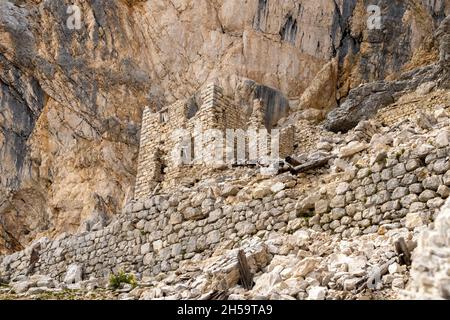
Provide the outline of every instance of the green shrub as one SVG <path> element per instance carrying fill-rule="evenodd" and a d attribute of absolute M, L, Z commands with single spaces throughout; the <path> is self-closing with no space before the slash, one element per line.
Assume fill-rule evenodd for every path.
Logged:
<path fill-rule="evenodd" d="M 129 274 L 125 273 L 122 269 L 116 274 L 111 274 L 109 280 L 109 285 L 112 289 L 116 290 L 116 289 L 120 288 L 121 284 L 128 284 L 132 285 L 133 288 L 137 286 L 137 282 L 135 277 L 133 274 Z"/>

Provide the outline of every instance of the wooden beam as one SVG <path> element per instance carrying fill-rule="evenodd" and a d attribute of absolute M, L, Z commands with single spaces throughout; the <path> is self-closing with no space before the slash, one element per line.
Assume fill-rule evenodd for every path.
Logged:
<path fill-rule="evenodd" d="M 251 273 L 246 256 L 243 250 L 238 251 L 238 263 L 240 275 L 240 278 L 242 286 L 247 290 L 251 290 L 253 287 L 253 279 L 254 275 Z"/>
<path fill-rule="evenodd" d="M 206 300 L 227 300 L 229 296 L 229 293 L 226 291 L 214 291 L 205 298 L 203 299 Z"/>
<path fill-rule="evenodd" d="M 297 158 L 293 156 L 289 156 L 285 158 L 285 162 L 289 164 L 294 167 L 298 166 L 302 164 L 302 162 L 297 159 Z"/>
<path fill-rule="evenodd" d="M 399 261 L 401 265 L 405 265 L 410 266 L 412 261 L 411 260 L 411 253 L 405 240 L 402 236 L 394 243 L 396 252 L 399 258 Z"/>

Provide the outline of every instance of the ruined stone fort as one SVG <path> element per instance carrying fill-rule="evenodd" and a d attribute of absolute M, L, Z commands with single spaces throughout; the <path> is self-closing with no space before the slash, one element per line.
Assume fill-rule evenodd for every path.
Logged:
<path fill-rule="evenodd" d="M 201 102 L 199 106 L 193 99 L 179 101 L 157 112 L 153 112 L 149 107 L 145 108 L 142 121 L 140 151 L 135 191 L 135 198 L 140 199 L 152 193 L 155 187 L 161 184 L 166 187 L 176 184 L 183 178 L 188 177 L 199 180 L 209 172 L 214 170 L 221 164 L 237 164 L 240 158 L 243 163 L 252 161 L 256 162 L 265 156 L 270 156 L 273 144 L 276 149 L 276 161 L 292 154 L 294 150 L 294 126 L 290 125 L 280 128 L 273 127 L 266 119 L 266 107 L 259 98 L 253 101 L 253 111 L 250 116 L 246 116 L 241 108 L 233 103 L 230 98 L 224 95 L 222 88 L 212 82 L 201 90 Z M 277 133 L 274 140 L 268 137 L 267 141 L 252 142 L 247 139 L 239 141 L 250 130 L 254 130 L 258 138 L 261 132 L 270 132 L 276 129 Z M 199 161 L 197 151 L 202 150 L 209 154 L 220 153 L 220 159 L 230 159 L 232 163 Z M 245 154 L 240 157 L 236 149 L 240 142 L 244 144 Z M 211 137 L 198 137 L 209 130 L 214 130 L 215 136 Z M 250 149 L 252 144 L 257 144 L 258 150 L 257 155 L 251 155 Z M 217 134 L 226 138 L 218 144 L 213 140 L 218 138 Z M 233 136 L 226 135 L 230 130 L 235 130 Z M 184 129 L 180 135 L 175 132 L 180 129 Z"/>

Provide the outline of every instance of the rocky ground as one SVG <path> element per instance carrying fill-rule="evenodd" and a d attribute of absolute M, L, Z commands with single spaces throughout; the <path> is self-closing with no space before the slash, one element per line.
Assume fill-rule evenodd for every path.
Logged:
<path fill-rule="evenodd" d="M 44 276 L 21 277 L 1 289 L 0 294 L 1 299 L 134 299 L 207 299 L 222 282 L 224 287 L 231 287 L 225 292 L 229 299 L 374 299 L 396 299 L 408 281 L 409 269 L 392 260 L 387 274 L 377 278 L 376 269 L 396 257 L 393 240 L 398 237 L 415 237 L 407 230 L 396 230 L 383 235 L 368 235 L 349 240 L 343 240 L 339 237 L 312 231 L 301 230 L 291 235 L 284 235 L 273 233 L 267 241 L 256 238 L 250 239 L 243 243 L 243 248 L 247 254 L 250 268 L 256 272 L 253 290 L 247 291 L 238 283 L 239 273 L 237 266 L 237 250 L 218 249 L 210 260 L 187 263 L 177 271 L 151 278 L 141 278 L 135 288 L 128 284 L 117 290 L 108 289 L 108 279 L 83 281 L 75 285 L 57 283 L 48 277 Z M 368 275 L 375 275 L 372 289 L 362 287 Z"/>

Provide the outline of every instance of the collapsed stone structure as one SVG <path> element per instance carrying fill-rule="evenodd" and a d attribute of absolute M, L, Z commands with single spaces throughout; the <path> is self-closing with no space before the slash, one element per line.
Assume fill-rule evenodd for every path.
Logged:
<path fill-rule="evenodd" d="M 424 96 L 420 87 L 417 93 L 422 96 L 420 109 L 415 95 L 405 96 L 404 101 L 379 111 L 374 121 L 365 121 L 346 134 L 328 133 L 317 139 L 313 149 L 297 158 L 301 161 L 324 156 L 330 159 L 324 166 L 299 175 L 287 172 L 273 176 L 264 176 L 255 167 L 241 166 L 233 168 L 205 168 L 205 180 L 194 166 L 176 166 L 169 157 L 173 141 L 168 137 L 174 127 L 190 125 L 188 102 L 181 102 L 167 111 L 169 118 L 164 115 L 165 110 L 155 113 L 146 112 L 142 132 L 142 147 L 136 197 L 111 224 L 102 229 L 72 235 L 64 234 L 53 240 L 44 237 L 25 250 L 0 258 L 0 277 L 20 289 L 24 275 L 46 275 L 58 281 L 66 280 L 69 269 L 84 277 L 100 279 L 120 269 L 137 274 L 140 278 L 189 273 L 194 267 L 196 276 L 204 276 L 205 288 L 197 289 L 198 283 L 189 283 L 181 296 L 176 296 L 177 286 L 170 289 L 174 297 L 198 298 L 207 290 L 216 290 L 217 286 L 235 292 L 235 298 L 258 296 L 277 298 L 342 298 L 350 292 L 355 296 L 361 282 L 378 266 L 391 262 L 396 254 L 392 242 L 400 236 L 409 239 L 422 237 L 413 269 L 418 278 L 410 286 L 421 294 L 446 297 L 446 266 L 441 264 L 442 256 L 437 257 L 433 246 L 445 243 L 446 214 L 436 221 L 436 231 L 420 236 L 435 219 L 441 207 L 450 194 L 450 124 L 448 91 L 432 90 Z M 249 128 L 263 123 L 263 108 L 256 100 L 254 113 L 245 122 L 237 110 L 219 123 L 212 115 L 225 115 L 219 107 L 217 114 L 204 103 L 191 119 L 197 118 L 214 128 L 229 126 Z M 244 294 L 238 289 L 233 249 L 242 248 L 253 258 L 254 250 L 248 243 L 256 246 L 259 258 L 251 266 L 258 274 L 255 289 Z M 150 157 L 159 146 L 167 163 L 162 189 L 154 194 L 145 175 L 162 171 L 151 169 L 157 164 Z M 408 281 L 407 268 L 394 263 L 389 274 L 382 276 L 380 288 L 402 290 Z M 209 101 L 209 106 L 230 106 L 217 86 L 209 84 L 203 92 L 204 101 Z M 191 185 L 170 186 L 183 174 L 198 175 L 199 181 Z M 426 260 L 432 256 L 428 277 L 419 276 Z M 294 136 L 287 144 L 290 149 L 304 137 Z M 273 279 L 284 279 L 279 286 L 271 287 L 266 282 Z M 290 126 L 281 127 L 286 131 L 302 132 L 298 122 L 293 130 Z M 295 266 L 275 267 L 288 261 L 297 261 Z M 435 271 L 441 275 L 435 283 L 429 283 Z M 283 270 L 293 268 L 302 278 Z M 180 117 L 170 111 L 177 108 L 183 111 Z M 226 279 L 224 284 L 215 277 L 216 272 Z M 161 293 L 153 293 L 144 297 L 160 297 Z M 167 140 L 157 139 L 160 131 Z M 374 250 L 368 243 L 376 243 Z M 340 265 L 350 263 L 348 269 Z M 208 273 L 212 267 L 214 276 Z"/>
<path fill-rule="evenodd" d="M 26 274 L 45 274 L 62 281 L 69 266 L 75 264 L 82 268 L 85 279 L 91 277 L 100 278 L 120 268 L 143 276 L 155 276 L 175 271 L 183 273 L 186 265 L 208 259 L 222 250 L 240 247 L 246 239 L 257 238 L 267 242 L 276 235 L 302 234 L 307 231 L 336 237 L 343 241 L 372 235 L 379 237 L 398 231 L 412 238 L 434 218 L 450 192 L 449 136 L 450 124 L 447 105 L 436 113 L 438 121 L 424 132 L 411 120 L 391 133 L 378 134 L 384 130 L 371 123 L 363 123 L 345 136 L 336 135 L 332 140 L 325 138 L 316 146 L 316 152 L 330 152 L 338 157 L 329 161 L 330 169 L 319 169 L 306 175 L 296 176 L 287 172 L 273 177 L 261 176 L 255 168 L 239 167 L 233 169 L 234 175 L 224 180 L 222 171 L 210 181 L 203 181 L 192 187 L 181 187 L 153 195 L 149 194 L 128 204 L 121 215 L 108 226 L 101 230 L 73 235 L 65 234 L 54 240 L 42 239 L 28 249 L 0 259 L 0 273 L 3 278 L 12 280 Z M 278 254 L 293 252 L 300 249 L 291 248 L 287 251 L 272 251 L 267 259 Z M 362 278 L 347 278 L 345 290 Z M 314 176 L 314 185 L 307 184 L 305 179 Z M 385 259 L 391 259 L 394 253 L 389 252 Z M 357 167 L 348 164 L 356 161 Z"/>
<path fill-rule="evenodd" d="M 149 195 L 160 182 L 164 188 L 176 184 L 185 177 L 200 179 L 219 166 L 227 166 L 243 161 L 257 161 L 257 158 L 250 159 L 249 150 L 252 143 L 248 138 L 242 141 L 245 146 L 246 154 L 240 157 L 237 153 L 237 148 L 241 138 L 245 138 L 247 130 L 253 130 L 257 134 L 279 130 L 276 136 L 272 135 L 265 141 L 259 140 L 259 159 L 264 155 L 274 158 L 274 161 L 292 154 L 294 143 L 294 126 L 290 125 L 280 128 L 274 128 L 266 120 L 266 108 L 261 100 L 254 100 L 252 116 L 247 117 L 241 108 L 233 103 L 230 99 L 223 94 L 223 89 L 213 82 L 202 89 L 200 96 L 200 103 L 193 98 L 183 101 L 179 101 L 157 112 L 153 112 L 148 106 L 144 111 L 141 133 L 141 140 L 135 196 L 138 199 Z M 218 156 L 219 161 L 203 161 L 206 155 Z M 272 155 L 272 140 L 276 145 L 276 155 Z M 261 145 L 265 145 L 266 150 L 261 150 Z M 230 159 L 233 163 L 227 163 L 226 159 Z M 210 131 L 211 136 L 204 135 Z M 231 137 L 227 134 L 232 131 Z"/>

